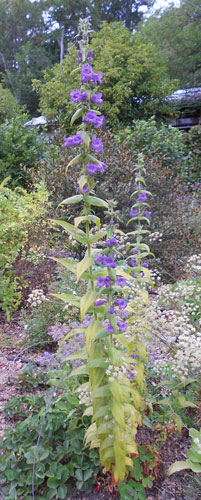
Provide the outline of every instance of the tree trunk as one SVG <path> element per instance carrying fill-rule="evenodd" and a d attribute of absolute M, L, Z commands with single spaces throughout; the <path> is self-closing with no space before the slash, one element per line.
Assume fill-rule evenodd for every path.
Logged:
<path fill-rule="evenodd" d="M 65 26 L 63 26 L 61 31 L 60 46 L 60 66 L 62 69 L 62 64 L 64 57 L 64 40 L 65 30 Z"/>

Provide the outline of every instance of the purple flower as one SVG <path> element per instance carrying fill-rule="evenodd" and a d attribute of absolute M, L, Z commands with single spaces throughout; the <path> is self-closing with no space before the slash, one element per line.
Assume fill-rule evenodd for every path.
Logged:
<path fill-rule="evenodd" d="M 103 256 L 101 255 L 96 255 L 95 258 L 95 262 L 94 260 L 95 264 L 102 264 L 103 262 Z"/>
<path fill-rule="evenodd" d="M 134 254 L 138 254 L 138 250 L 136 248 L 133 252 Z"/>
<path fill-rule="evenodd" d="M 141 193 L 138 198 L 137 201 L 138 202 L 142 202 L 146 201 L 147 197 L 147 194 L 145 193 Z"/>
<path fill-rule="evenodd" d="M 117 299 L 115 302 L 115 303 L 119 308 L 121 310 L 125 309 L 127 306 L 127 302 L 123 299 Z"/>
<path fill-rule="evenodd" d="M 98 300 L 94 302 L 94 306 L 98 306 L 97 307 L 102 305 L 105 304 L 106 301 L 101 299 Z"/>
<path fill-rule="evenodd" d="M 109 223 L 111 225 L 115 224 L 114 223 L 114 219 L 111 219 Z"/>
<path fill-rule="evenodd" d="M 91 324 L 92 318 L 89 316 L 85 315 L 84 318 L 82 325 L 85 327 L 87 327 Z"/>
<path fill-rule="evenodd" d="M 134 373 L 129 373 L 128 377 L 130 380 L 134 379 L 135 375 Z"/>
<path fill-rule="evenodd" d="M 79 89 L 75 89 L 77 90 L 74 90 L 70 92 L 71 102 L 75 102 L 76 103 L 81 101 L 85 101 L 86 100 L 88 96 L 87 92 L 82 93 Z"/>
<path fill-rule="evenodd" d="M 90 144 L 92 149 L 93 149 L 97 152 L 103 152 L 104 148 L 103 149 L 102 139 L 100 138 L 95 138 L 97 139 L 92 139 Z"/>
<path fill-rule="evenodd" d="M 98 93 L 96 94 L 91 94 L 90 98 L 91 102 L 94 102 L 95 104 L 99 105 L 103 104 L 102 93 Z"/>
<path fill-rule="evenodd" d="M 112 245 L 117 246 L 118 246 L 118 241 L 114 238 L 112 238 L 110 239 L 105 242 L 104 241 L 104 246 L 109 247 L 114 246 Z"/>
<path fill-rule="evenodd" d="M 114 314 L 114 307 L 112 304 L 109 309 L 109 313 L 112 314 Z"/>
<path fill-rule="evenodd" d="M 92 50 L 88 50 L 86 58 L 87 57 L 88 59 L 88 57 L 92 57 L 93 55 L 93 51 Z"/>
<path fill-rule="evenodd" d="M 100 165 L 96 163 L 88 163 L 86 167 L 86 170 L 88 174 L 93 175 L 97 173 L 97 172 L 104 173 L 104 172 L 106 165 L 105 163 L 101 162 L 101 165 Z"/>
<path fill-rule="evenodd" d="M 99 83 L 101 86 L 102 82 L 103 73 L 101 72 L 97 73 L 93 73 L 92 76 L 92 80 L 95 84 Z"/>
<path fill-rule="evenodd" d="M 69 138 L 65 137 L 63 137 L 64 143 L 65 148 L 66 146 L 69 147 L 67 146 L 75 147 L 77 146 L 81 143 L 83 143 L 83 139 L 80 133 L 78 133 Z"/>
<path fill-rule="evenodd" d="M 103 256 L 103 260 L 102 261 L 103 265 L 109 268 L 115 268 L 116 266 L 115 262 L 113 258 L 108 256 Z"/>
<path fill-rule="evenodd" d="M 122 286 L 121 287 L 126 285 L 126 281 L 125 278 L 120 277 L 122 276 L 116 276 L 116 283 L 118 286 Z"/>
<path fill-rule="evenodd" d="M 148 262 L 143 262 L 142 265 L 143 267 L 148 268 L 149 266 Z"/>
<path fill-rule="evenodd" d="M 106 331 L 109 333 L 114 333 L 114 328 L 110 322 L 109 324 Z"/>
<path fill-rule="evenodd" d="M 130 216 L 132 217 L 134 217 L 138 216 L 138 210 L 132 210 L 131 208 L 130 212 Z"/>
<path fill-rule="evenodd" d="M 127 322 L 118 321 L 117 323 L 118 327 L 121 332 L 125 332 L 127 328 Z"/>
<path fill-rule="evenodd" d="M 85 116 L 83 119 L 83 122 L 88 122 L 93 125 L 96 125 L 97 119 L 97 114 L 93 111 L 89 111 Z"/>
<path fill-rule="evenodd" d="M 104 287 L 109 288 L 111 285 L 112 278 L 109 276 L 105 276 L 107 277 L 100 277 L 96 278 L 97 280 L 97 285 L 100 289 L 102 286 L 106 286 Z"/>
<path fill-rule="evenodd" d="M 152 212 L 147 210 L 146 211 L 145 209 L 144 214 L 147 218 L 151 218 L 152 214 Z"/>
<path fill-rule="evenodd" d="M 131 258 L 130 260 L 132 268 L 133 267 L 137 266 L 136 265 L 136 259 L 135 258 Z"/>
<path fill-rule="evenodd" d="M 89 188 L 87 183 L 83 186 L 82 191 L 80 187 L 78 187 L 78 192 L 84 194 L 88 193 L 89 192 Z"/>
<path fill-rule="evenodd" d="M 92 67 L 91 65 L 84 65 L 82 68 L 81 73 L 81 77 L 82 75 L 81 81 L 84 83 L 88 83 L 92 77 L 93 72 Z"/>
<path fill-rule="evenodd" d="M 102 116 L 97 116 L 96 124 L 94 126 L 95 128 L 99 128 L 102 127 L 103 124 L 105 119 L 104 115 L 100 115 Z"/>
<path fill-rule="evenodd" d="M 78 50 L 78 56 L 81 60 L 82 58 L 82 51 L 80 50 Z"/>

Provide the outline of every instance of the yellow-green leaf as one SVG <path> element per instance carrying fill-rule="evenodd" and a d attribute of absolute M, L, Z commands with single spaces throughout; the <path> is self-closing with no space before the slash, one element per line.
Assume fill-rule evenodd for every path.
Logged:
<path fill-rule="evenodd" d="M 60 299 L 61 300 L 68 303 L 73 305 L 77 307 L 78 309 L 80 306 L 80 297 L 75 297 L 74 295 L 68 294 L 61 294 L 51 293 L 50 295 Z"/>
<path fill-rule="evenodd" d="M 85 270 L 92 266 L 93 262 L 93 259 L 91 257 L 87 257 L 83 259 L 77 264 L 77 282 L 78 282 L 80 278 L 83 274 Z"/>
<path fill-rule="evenodd" d="M 77 164 L 81 158 L 82 156 L 83 155 L 79 154 L 71 160 L 68 164 L 66 168 L 66 170 L 72 165 Z"/>
<path fill-rule="evenodd" d="M 90 290 L 81 298 L 80 303 L 80 307 L 81 319 L 83 322 L 84 316 L 89 308 L 94 302 L 97 299 L 98 295 L 97 293 L 91 290 Z"/>
<path fill-rule="evenodd" d="M 64 200 L 60 203 L 60 205 L 67 204 L 75 204 L 80 202 L 81 200 L 82 202 L 83 197 L 80 193 L 79 195 L 75 195 Z"/>
<path fill-rule="evenodd" d="M 72 126 L 75 121 L 82 115 L 82 108 L 79 108 L 73 115 L 71 119 L 70 125 Z"/>

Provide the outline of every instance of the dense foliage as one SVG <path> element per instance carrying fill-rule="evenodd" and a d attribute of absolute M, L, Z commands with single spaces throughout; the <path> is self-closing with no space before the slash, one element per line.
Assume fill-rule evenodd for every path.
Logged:
<path fill-rule="evenodd" d="M 5 121 L 0 126 L 0 182 L 4 181 L 4 178 L 9 176 L 9 185 L 13 187 L 13 188 L 17 186 L 30 187 L 31 181 L 31 171 L 34 167 L 35 162 L 42 158 L 44 154 L 46 140 L 38 135 L 37 130 L 25 125 L 27 121 L 27 115 L 22 115 Z"/>
<path fill-rule="evenodd" d="M 107 125 L 119 127 L 123 123 L 130 123 L 134 116 L 142 115 L 149 116 L 155 112 L 160 114 L 164 108 L 163 98 L 175 89 L 175 81 L 170 81 L 166 74 L 165 67 L 158 67 L 158 58 L 154 46 L 142 40 L 136 33 L 132 34 L 120 23 L 104 23 L 100 31 L 93 35 L 91 46 L 94 54 L 94 68 L 96 72 L 104 70 L 104 79 L 102 89 L 105 96 L 103 110 L 107 115 Z M 72 47 L 63 62 L 62 69 L 58 64 L 49 72 L 45 72 L 44 83 L 34 81 L 34 88 L 40 92 L 40 106 L 41 112 L 51 119 L 59 119 L 61 124 L 65 119 L 66 127 L 69 122 L 71 105 L 70 100 L 70 90 L 79 84 L 79 73 L 71 71 L 76 67 L 74 60 L 76 50 Z"/>

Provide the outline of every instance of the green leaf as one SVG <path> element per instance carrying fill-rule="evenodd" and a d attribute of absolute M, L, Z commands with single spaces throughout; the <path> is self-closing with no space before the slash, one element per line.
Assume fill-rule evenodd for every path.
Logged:
<path fill-rule="evenodd" d="M 173 419 L 175 422 L 177 426 L 179 432 L 180 434 L 183 426 L 183 422 L 180 416 L 176 414 L 173 416 Z"/>
<path fill-rule="evenodd" d="M 89 195 L 88 197 L 87 195 L 87 202 L 91 205 L 102 207 L 108 208 L 108 203 L 104 200 L 101 199 L 94 196 Z"/>
<path fill-rule="evenodd" d="M 93 360 L 89 361 L 88 366 L 90 368 L 96 368 L 98 367 L 105 368 L 109 365 L 108 364 L 105 358 L 102 358 L 98 359 L 91 359 Z"/>
<path fill-rule="evenodd" d="M 76 274 L 77 264 L 77 262 L 74 262 L 70 260 L 61 258 L 49 257 L 51 259 L 59 263 L 69 270 L 73 273 Z"/>
<path fill-rule="evenodd" d="M 189 467 L 193 472 L 197 473 L 201 473 L 201 463 L 197 463 L 190 461 L 192 460 L 187 459 L 187 464 L 188 462 Z"/>
<path fill-rule="evenodd" d="M 83 244 L 87 244 L 87 238 L 85 233 L 81 230 L 76 230 L 76 227 L 75 229 L 74 225 L 68 223 L 62 220 L 54 220 L 53 222 L 56 224 L 60 225 L 66 232 L 72 236 L 78 241 Z"/>
<path fill-rule="evenodd" d="M 76 469 L 75 473 L 75 477 L 79 480 L 77 481 L 83 481 L 83 473 L 81 469 Z"/>
<path fill-rule="evenodd" d="M 98 163 L 96 164 L 101 165 L 102 163 L 102 162 L 95 158 L 93 155 L 89 154 L 87 155 L 87 159 L 94 163 Z"/>
<path fill-rule="evenodd" d="M 168 472 L 167 471 L 168 476 L 176 472 L 178 472 L 185 469 L 189 469 L 190 467 L 187 460 L 185 461 L 177 461 L 169 467 Z"/>
<path fill-rule="evenodd" d="M 83 155 L 79 154 L 71 160 L 68 164 L 66 168 L 67 170 L 69 166 L 73 165 L 78 163 L 82 156 Z"/>
<path fill-rule="evenodd" d="M 57 488 L 59 485 L 60 484 L 60 480 L 55 477 L 50 477 L 47 482 L 47 484 L 50 488 L 54 489 L 58 489 Z"/>
<path fill-rule="evenodd" d="M 80 296 L 79 298 L 74 296 L 75 295 L 67 294 L 59 294 L 51 293 L 50 295 L 58 298 L 63 301 L 71 304 L 78 308 L 80 307 Z"/>
<path fill-rule="evenodd" d="M 193 449 L 189 449 L 187 452 L 188 457 L 191 461 L 200 463 L 201 465 L 201 454 L 197 452 L 197 451 Z"/>
<path fill-rule="evenodd" d="M 107 235 L 106 231 L 102 231 L 95 234 L 95 235 L 89 238 L 89 243 L 92 244 L 105 237 L 106 233 Z"/>
<path fill-rule="evenodd" d="M 87 269 L 92 266 L 93 262 L 93 258 L 91 257 L 86 257 L 80 261 L 77 265 L 77 282 L 78 282 L 80 278 L 86 269 Z"/>
<path fill-rule="evenodd" d="M 93 476 L 93 470 L 91 469 L 87 469 L 84 473 L 84 479 L 83 477 L 84 481 L 86 481 Z"/>
<path fill-rule="evenodd" d="M 84 143 L 87 147 L 88 149 L 90 145 L 90 136 L 87 132 L 83 131 L 80 131 L 80 135 L 82 136 Z"/>
<path fill-rule="evenodd" d="M 83 195 L 81 194 L 77 195 L 75 195 L 64 200 L 60 203 L 60 205 L 67 204 L 74 204 L 78 203 L 83 200 Z"/>
<path fill-rule="evenodd" d="M 90 290 L 81 298 L 80 303 L 80 307 L 81 321 L 83 321 L 85 315 L 89 308 L 94 302 L 97 299 L 98 295 L 97 293 L 91 290 Z"/>
<path fill-rule="evenodd" d="M 70 125 L 72 126 L 75 121 L 82 115 L 82 108 L 79 108 L 73 115 L 71 119 Z"/>
<path fill-rule="evenodd" d="M 33 446 L 31 447 L 30 447 L 29 451 L 24 454 L 25 457 L 28 464 L 33 464 L 35 461 L 36 463 L 45 460 L 49 455 L 49 450 L 42 447 L 43 446 L 36 447 L 38 446 Z"/>
<path fill-rule="evenodd" d="M 78 367 L 73 370 L 72 371 L 69 375 L 69 377 L 80 375 L 88 375 L 88 369 L 86 365 L 82 365 Z M 67 357 L 65 361 L 68 361 L 68 359 Z"/>
<path fill-rule="evenodd" d="M 67 490 L 66 486 L 62 485 L 61 484 L 57 490 L 57 494 L 60 499 L 66 499 L 67 491 Z"/>

